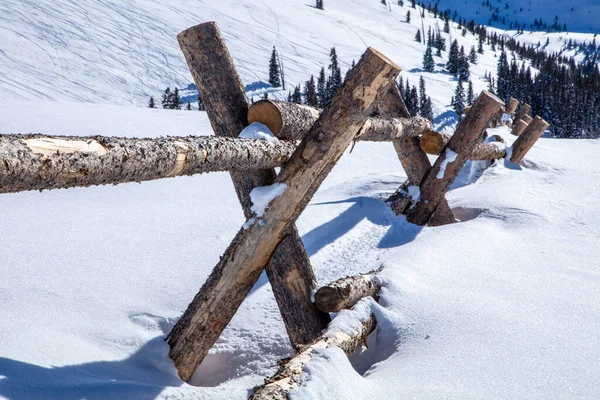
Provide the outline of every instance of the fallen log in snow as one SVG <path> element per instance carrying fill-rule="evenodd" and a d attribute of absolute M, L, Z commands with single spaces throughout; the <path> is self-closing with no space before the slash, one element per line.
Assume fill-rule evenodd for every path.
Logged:
<path fill-rule="evenodd" d="M 382 284 L 381 278 L 377 275 L 377 271 L 366 274 L 342 278 L 335 281 L 318 289 L 314 296 L 314 302 L 319 309 L 325 312 L 331 313 L 350 308 L 363 298 L 368 297 L 372 297 L 377 300 L 377 295 L 381 288 Z"/>
<path fill-rule="evenodd" d="M 493 135 L 490 138 L 494 138 L 495 142 L 489 143 L 489 138 L 488 139 L 488 143 L 480 143 L 476 145 L 468 159 L 471 160 L 492 160 L 504 158 L 506 155 L 506 150 L 503 145 L 499 145 L 496 143 L 504 143 L 504 140 L 498 135 Z M 446 133 L 442 133 L 431 131 L 427 131 L 421 138 L 420 143 L 421 149 L 428 154 L 439 155 L 447 144 L 452 136 L 452 135 Z"/>
<path fill-rule="evenodd" d="M 259 122 L 265 124 L 275 136 L 283 140 L 301 140 L 316 121 L 321 114 L 322 110 L 308 106 L 294 103 L 268 100 L 261 100 L 251 106 L 248 113 L 248 123 Z M 431 121 L 420 117 L 408 118 L 370 117 L 356 136 L 356 140 L 365 141 L 391 141 L 406 136 L 414 136 L 431 129 Z"/>
<path fill-rule="evenodd" d="M 350 321 L 352 330 L 338 325 L 335 318 L 329 327 L 318 340 L 287 360 L 282 360 L 280 368 L 273 377 L 265 379 L 265 384 L 255 387 L 249 400 L 287 400 L 289 392 L 300 387 L 302 383 L 301 377 L 306 367 L 310 362 L 318 350 L 331 347 L 338 347 L 348 355 L 353 354 L 359 346 L 366 342 L 368 336 L 376 327 L 376 320 L 371 311 L 374 301 L 370 299 L 365 299 L 357 303 L 352 310 L 347 310 L 340 312 L 345 314 L 346 322 Z M 352 331 L 351 335 L 346 331 Z"/>
<path fill-rule="evenodd" d="M 105 137 L 59 137 L 39 135 L 0 135 L 0 193 L 9 193 L 30 190 L 40 190 L 145 181 L 169 177 L 230 170 L 271 168 L 282 164 L 289 159 L 296 146 L 292 142 L 208 137 L 174 137 L 151 139 Z"/>

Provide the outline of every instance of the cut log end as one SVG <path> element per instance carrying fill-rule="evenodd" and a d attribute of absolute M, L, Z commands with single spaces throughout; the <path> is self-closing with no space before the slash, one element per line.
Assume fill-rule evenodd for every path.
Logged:
<path fill-rule="evenodd" d="M 376 298 L 381 288 L 382 284 L 381 278 L 377 277 L 377 272 L 367 274 L 339 279 L 327 285 L 320 288 L 315 294 L 315 303 L 320 310 L 330 313 L 353 307 L 359 301 L 363 298 L 370 296 Z"/>
<path fill-rule="evenodd" d="M 283 119 L 280 110 L 273 102 L 266 100 L 262 100 L 254 103 L 250 108 L 248 112 L 248 122 L 250 123 L 259 122 L 265 124 L 276 137 L 281 132 L 283 125 Z"/>

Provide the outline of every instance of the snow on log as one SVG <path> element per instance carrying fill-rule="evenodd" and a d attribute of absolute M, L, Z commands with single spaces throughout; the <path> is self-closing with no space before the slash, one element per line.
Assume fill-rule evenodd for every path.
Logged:
<path fill-rule="evenodd" d="M 318 118 L 322 110 L 305 105 L 295 103 L 269 100 L 260 100 L 251 106 L 248 113 L 248 123 L 259 122 L 265 124 L 280 140 L 301 140 Z M 431 122 L 421 117 L 409 118 L 393 118 L 371 117 L 365 124 L 357 136 L 355 140 L 368 141 L 389 141 L 407 135 L 417 135 L 432 128 Z"/>
<path fill-rule="evenodd" d="M 525 130 L 528 125 L 529 124 L 521 119 L 518 119 L 520 120 L 516 121 L 511 132 L 512 134 L 516 136 L 520 136 L 524 130 Z"/>
<path fill-rule="evenodd" d="M 531 107 L 529 104 L 525 103 L 526 104 L 523 104 L 519 110 L 519 111 L 514 119 L 515 123 L 519 120 L 524 120 L 528 125 L 530 121 L 527 121 L 526 116 L 529 117 L 529 113 L 531 109 Z"/>
<path fill-rule="evenodd" d="M 9 193 L 30 190 L 39 190 L 146 181 L 162 178 L 219 171 L 271 168 L 279 166 L 289 159 L 296 146 L 292 142 L 208 137 L 173 137 L 153 139 L 106 137 L 89 137 L 47 136 L 36 135 L 0 135 L 0 193 Z"/>
<path fill-rule="evenodd" d="M 178 35 L 178 41 L 207 110 L 207 114 L 216 136 L 236 136 L 247 126 L 248 102 L 243 85 L 238 75 L 224 40 L 215 22 L 208 22 L 189 29 Z M 316 279 L 311 266 L 310 261 L 296 228 L 292 224 L 266 266 L 266 271 L 292 345 L 296 347 L 312 342 L 327 325 L 330 320 L 329 315 L 318 310 L 311 300 L 311 295 L 316 285 Z M 272 184 L 276 175 L 274 168 L 259 170 L 231 171 L 232 181 L 247 220 L 252 218 L 252 200 L 250 194 L 254 188 Z M 245 293 L 252 289 L 253 282 L 240 282 L 240 290 Z M 190 369 L 185 372 L 189 379 Z"/>
<path fill-rule="evenodd" d="M 550 125 L 540 117 L 536 116 L 514 143 L 512 147 L 512 152 L 510 161 L 518 164 Z"/>
<path fill-rule="evenodd" d="M 415 207 L 411 208 L 407 215 L 407 220 L 412 223 L 423 226 L 429 222 L 438 205 L 468 159 L 479 139 L 491 120 L 503 106 L 502 101 L 488 91 L 483 91 L 475 101 L 469 114 L 458 126 L 447 145 L 444 152 L 440 155 L 420 186 L 420 197 Z"/>
<path fill-rule="evenodd" d="M 248 226 L 242 227 L 194 299 L 168 336 L 170 354 L 182 380 L 189 380 L 212 346 L 221 334 L 255 283 L 285 234 L 289 230 L 374 109 L 376 104 L 395 81 L 400 69 L 387 58 L 369 47 L 336 94 L 331 105 L 313 126 L 286 164 L 282 168 L 274 183 L 287 184 L 285 191 L 271 201 L 263 216 Z"/>
<path fill-rule="evenodd" d="M 511 116 L 511 118 L 513 117 L 517 107 L 518 107 L 519 103 L 520 102 L 516 99 L 512 97 L 510 97 L 507 107 L 505 112 Z"/>
<path fill-rule="evenodd" d="M 524 122 L 528 125 L 533 121 L 533 117 L 532 117 L 529 115 L 524 115 L 522 118 Z"/>
<path fill-rule="evenodd" d="M 352 307 L 363 298 L 368 297 L 373 297 L 376 301 L 382 285 L 382 281 L 381 277 L 377 275 L 377 271 L 366 274 L 342 278 L 335 281 L 318 289 L 314 296 L 314 302 L 320 310 L 330 313 L 337 312 L 343 309 L 348 309 Z"/>
<path fill-rule="evenodd" d="M 281 360 L 279 369 L 273 377 L 265 379 L 265 384 L 256 387 L 248 400 L 287 400 L 289 392 L 300 387 L 303 381 L 302 376 L 306 368 L 318 350 L 333 347 L 338 347 L 348 355 L 352 354 L 366 341 L 369 334 L 375 330 L 377 322 L 371 311 L 375 305 L 372 299 L 364 299 L 355 305 L 352 310 L 342 310 L 337 318 L 333 320 L 329 327 L 319 339 L 288 360 Z M 336 324 L 337 320 L 343 316 L 344 324 Z M 349 325 L 353 329 L 348 329 Z"/>
<path fill-rule="evenodd" d="M 504 143 L 504 140 L 498 135 L 494 135 L 490 137 L 493 138 L 495 142 L 489 143 L 489 138 L 488 139 L 488 143 L 478 143 L 468 158 L 470 160 L 492 160 L 504 158 L 506 154 L 505 146 L 497 143 Z M 452 135 L 445 133 L 440 133 L 433 131 L 428 131 L 421 137 L 420 144 L 422 150 L 431 155 L 439 155 L 447 144 L 452 136 Z"/>

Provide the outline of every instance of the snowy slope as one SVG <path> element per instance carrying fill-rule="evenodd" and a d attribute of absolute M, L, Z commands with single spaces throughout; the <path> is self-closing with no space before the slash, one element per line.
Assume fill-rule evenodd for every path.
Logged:
<path fill-rule="evenodd" d="M 352 154 L 346 153 L 297 223 L 320 282 L 383 266 L 386 285 L 378 313 L 379 329 L 367 352 L 352 360 L 356 369 L 336 350 L 328 350 L 309 368 L 305 387 L 294 393 L 295 399 L 450 398 L 598 398 L 600 393 L 598 349 L 600 325 L 600 266 L 597 163 L 593 161 L 600 148 L 600 141 L 541 139 L 521 167 L 500 162 L 468 186 L 468 168 L 447 198 L 463 222 L 439 228 L 417 228 L 394 216 L 382 201 L 406 179 L 390 143 L 358 143 Z M 244 220 L 227 173 L 217 173 L 137 184 L 0 195 L 0 261 L 0 397 L 11 399 L 244 399 L 250 389 L 275 370 L 275 361 L 291 352 L 268 282 L 263 276 L 202 366 L 190 386 L 176 378 L 162 339 L 188 304 Z M 204 113 L 110 106 L 20 102 L 0 104 L 1 131 L 142 136 L 211 133 Z"/>
<path fill-rule="evenodd" d="M 302 83 L 329 63 L 329 49 L 336 46 L 344 74 L 353 59 L 357 60 L 368 46 L 373 46 L 391 58 L 404 69 L 403 76 L 408 77 L 412 84 L 417 84 L 425 48 L 412 40 L 418 28 L 443 26 L 442 22 L 427 14 L 423 23 L 407 1 L 402 8 L 392 1 L 386 8 L 377 0 L 328 0 L 324 11 L 316 10 L 310 1 L 276 1 L 232 0 L 212 1 L 178 0 L 165 3 L 154 0 L 127 0 L 116 2 L 93 0 L 70 1 L 38 0 L 4 0 L 0 4 L 0 99 L 14 99 L 76 101 L 144 106 L 152 94 L 158 100 L 167 86 L 187 87 L 192 80 L 176 40 L 177 33 L 200 22 L 216 20 L 221 28 L 244 83 L 268 80 L 268 59 L 274 45 L 283 58 L 287 81 L 290 86 Z M 424 74 L 434 102 L 435 114 L 443 116 L 449 105 L 456 82 L 450 75 L 438 74 Z M 472 70 L 476 91 L 484 89 L 487 83 L 479 80 L 487 70 L 495 75 L 497 59 L 486 45 L 486 54 Z M 470 34 L 463 38 L 455 28 L 450 35 L 442 34 L 447 38 L 457 38 L 467 50 L 477 42 Z M 448 57 L 445 52 L 443 57 L 434 59 L 441 67 Z M 404 22 L 407 11 L 412 11 L 411 24 Z M 545 42 L 545 37 L 535 37 L 531 43 Z M 567 40 L 568 35 L 556 35 L 556 41 Z M 591 35 L 584 36 L 591 42 Z"/>
<path fill-rule="evenodd" d="M 464 0 L 460 1 L 448 0 L 437 0 L 440 10 L 456 10 L 460 16 L 468 20 L 472 19 L 478 24 L 487 25 L 493 13 L 497 13 L 500 21 L 492 22 L 492 26 L 508 28 L 510 21 L 528 25 L 533 24 L 535 19 L 541 19 L 549 25 L 553 25 L 556 16 L 561 26 L 566 23 L 569 32 L 600 33 L 600 22 L 597 17 L 600 12 L 600 4 L 595 0 L 573 0 L 569 1 L 559 0 L 536 0 L 528 2 L 523 2 L 512 0 L 489 0 L 489 6 L 485 0 Z M 502 24 L 502 18 L 505 18 L 505 24 Z"/>

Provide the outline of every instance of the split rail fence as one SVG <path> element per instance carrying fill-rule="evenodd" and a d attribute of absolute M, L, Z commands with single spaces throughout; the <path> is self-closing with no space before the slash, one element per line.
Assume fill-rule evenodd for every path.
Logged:
<path fill-rule="evenodd" d="M 513 134 L 520 136 L 508 151 L 500 137 L 486 137 L 486 128 L 503 122 L 505 114 L 514 115 L 519 102 L 511 98 L 507 106 L 493 94 L 483 90 L 451 136 L 434 132 L 429 120 L 410 116 L 395 82 L 401 68 L 375 50 L 369 47 L 351 72 L 327 109 L 322 110 L 299 104 L 264 100 L 250 106 L 228 50 L 216 24 L 209 21 L 178 34 L 178 41 L 207 110 L 215 137 L 171 137 L 155 139 L 141 139 L 110 137 L 53 137 L 39 134 L 21 135 L 0 135 L 0 193 L 134 182 L 216 171 L 229 171 L 247 222 L 239 231 L 202 287 L 167 337 L 172 358 L 181 378 L 188 382 L 265 269 L 269 279 L 288 334 L 297 355 L 282 363 L 278 373 L 254 390 L 253 399 L 286 398 L 288 391 L 300 385 L 300 375 L 315 348 L 337 346 L 350 355 L 376 327 L 375 316 L 360 321 L 363 328 L 354 336 L 327 330 L 331 312 L 354 308 L 365 296 L 376 298 L 382 283 L 375 273 L 341 279 L 320 289 L 310 301 L 317 282 L 308 257 L 294 223 L 347 147 L 354 141 L 392 141 L 408 180 L 386 201 L 397 215 L 404 214 L 410 223 L 434 226 L 455 223 L 455 218 L 445 198 L 446 193 L 468 160 L 491 160 L 505 158 L 518 164 L 549 125 L 542 119 L 529 117 L 530 107 L 525 103 L 514 120 Z M 252 189 L 277 184 L 285 190 L 271 201 L 261 217 L 252 212 Z M 280 141 L 269 141 L 238 138 L 239 133 L 251 122 L 260 122 L 268 126 Z M 427 154 L 439 155 L 432 166 Z M 282 168 L 277 175 L 274 167 Z"/>

